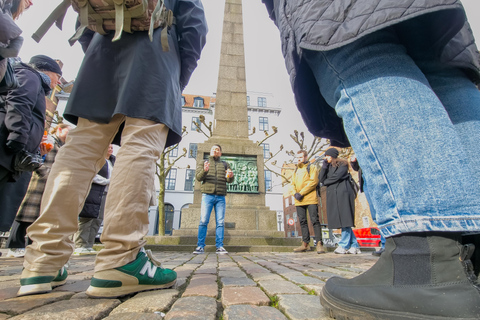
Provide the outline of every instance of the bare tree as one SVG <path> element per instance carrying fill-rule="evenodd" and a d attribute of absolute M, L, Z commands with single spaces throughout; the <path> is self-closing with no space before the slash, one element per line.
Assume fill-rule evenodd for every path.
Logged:
<path fill-rule="evenodd" d="M 165 202 L 164 204 L 166 186 L 166 182 L 165 180 L 172 168 L 175 166 L 176 162 L 187 155 L 187 151 L 186 148 L 183 148 L 183 153 L 174 157 L 171 156 L 171 152 L 178 147 L 179 143 L 176 144 L 164 149 L 161 155 L 159 160 L 156 164 L 156 175 L 158 179 L 160 187 L 159 189 L 158 202 L 159 222 L 158 227 L 159 235 L 165 235 Z M 182 129 L 182 138 L 188 133 L 185 126 Z"/>

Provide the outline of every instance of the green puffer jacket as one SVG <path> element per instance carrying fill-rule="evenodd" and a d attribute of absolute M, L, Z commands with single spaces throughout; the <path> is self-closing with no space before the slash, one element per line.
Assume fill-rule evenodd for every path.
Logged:
<path fill-rule="evenodd" d="M 218 195 L 226 195 L 227 191 L 226 183 L 230 183 L 234 181 L 234 177 L 226 179 L 226 174 L 225 163 L 228 169 L 230 165 L 220 159 L 215 160 L 211 155 L 208 160 L 210 164 L 209 171 L 207 172 L 204 171 L 204 162 L 200 162 L 197 166 L 196 171 L 196 177 L 197 181 L 202 182 L 201 189 L 202 193 Z"/>

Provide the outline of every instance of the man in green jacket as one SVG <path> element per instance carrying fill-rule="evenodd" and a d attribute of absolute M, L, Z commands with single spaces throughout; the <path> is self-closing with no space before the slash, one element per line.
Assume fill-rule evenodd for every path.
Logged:
<path fill-rule="evenodd" d="M 193 253 L 198 254 L 204 253 L 205 241 L 207 232 L 207 228 L 213 207 L 215 207 L 216 229 L 216 254 L 224 254 L 228 253 L 223 246 L 224 231 L 225 203 L 225 196 L 227 192 L 226 183 L 231 183 L 234 179 L 233 173 L 228 163 L 220 160 L 222 153 L 220 145 L 216 144 L 211 147 L 209 161 L 197 164 L 196 175 L 196 179 L 201 182 L 202 200 L 201 214 L 198 232 L 198 238 L 197 247 Z"/>

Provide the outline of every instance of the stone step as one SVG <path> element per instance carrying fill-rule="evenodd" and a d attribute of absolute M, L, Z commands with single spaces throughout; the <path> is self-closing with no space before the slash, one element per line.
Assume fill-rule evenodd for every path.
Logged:
<path fill-rule="evenodd" d="M 225 236 L 238 236 L 261 237 L 268 237 L 285 238 L 285 232 L 281 231 L 257 230 L 237 230 L 225 228 L 224 233 Z M 175 236 L 197 236 L 198 232 L 198 229 L 184 228 L 183 229 L 173 230 L 172 235 Z M 207 236 L 215 236 L 215 229 L 207 229 Z"/>
<path fill-rule="evenodd" d="M 224 246 L 293 246 L 295 247 L 301 245 L 301 238 L 295 238 L 261 237 L 251 236 L 224 236 Z M 193 236 L 147 236 L 145 239 L 149 245 L 197 245 L 197 235 Z M 205 243 L 208 245 L 215 245 L 215 235 L 207 235 Z"/>
<path fill-rule="evenodd" d="M 254 245 L 250 246 L 246 245 L 224 245 L 224 247 L 227 251 L 231 253 L 242 252 L 291 252 L 298 246 L 274 246 L 264 245 L 266 246 Z M 192 252 L 196 249 L 196 245 L 152 245 L 148 244 L 144 247 L 153 251 L 171 251 Z M 205 252 L 215 252 L 216 250 L 215 245 L 205 245 Z M 312 253 L 315 251 L 311 251 Z"/>

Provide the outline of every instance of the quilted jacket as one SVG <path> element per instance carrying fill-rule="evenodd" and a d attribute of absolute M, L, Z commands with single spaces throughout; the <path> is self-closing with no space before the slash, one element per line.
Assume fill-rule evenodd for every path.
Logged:
<path fill-rule="evenodd" d="M 342 121 L 327 104 L 320 93 L 314 77 L 306 62 L 301 58 L 303 49 L 325 51 L 341 47 L 371 33 L 416 17 L 422 17 L 429 32 L 434 48 L 445 63 L 464 69 L 474 82 L 480 82 L 480 57 L 474 42 L 473 35 L 467 22 L 462 4 L 459 0 L 295 0 L 263 0 L 270 15 L 280 31 L 283 53 L 298 108 L 306 125 L 314 135 L 331 139 L 333 144 L 342 147 L 348 146 L 349 142 L 343 130 Z M 445 13 L 442 18 L 423 19 L 432 16 L 426 14 L 441 11 Z"/>

